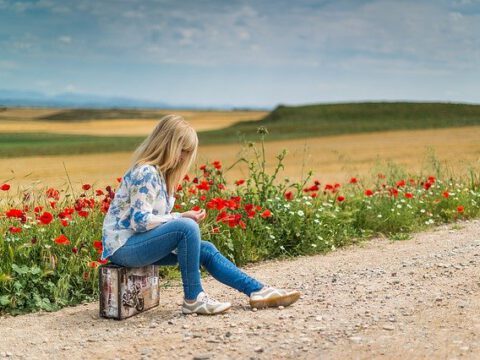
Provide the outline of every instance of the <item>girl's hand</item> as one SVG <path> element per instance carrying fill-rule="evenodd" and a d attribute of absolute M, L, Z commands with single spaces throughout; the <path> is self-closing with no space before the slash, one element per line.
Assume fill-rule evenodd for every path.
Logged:
<path fill-rule="evenodd" d="M 192 210 L 181 213 L 181 216 L 184 217 L 190 218 L 196 221 L 197 223 L 204 219 L 206 216 L 206 211 L 203 209 L 197 210 L 199 211 Z"/>

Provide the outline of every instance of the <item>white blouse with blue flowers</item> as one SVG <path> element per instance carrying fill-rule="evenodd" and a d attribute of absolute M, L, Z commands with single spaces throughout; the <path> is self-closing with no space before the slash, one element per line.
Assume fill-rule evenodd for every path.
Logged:
<path fill-rule="evenodd" d="M 103 252 L 100 259 L 104 260 L 110 256 L 118 249 L 125 244 L 129 237 L 138 232 L 143 232 L 153 229 L 161 224 L 177 218 L 182 215 L 177 212 L 170 213 L 173 207 L 176 198 L 168 195 L 165 180 L 162 175 L 154 165 L 146 164 L 137 164 L 125 174 L 104 218 L 102 233 Z"/>

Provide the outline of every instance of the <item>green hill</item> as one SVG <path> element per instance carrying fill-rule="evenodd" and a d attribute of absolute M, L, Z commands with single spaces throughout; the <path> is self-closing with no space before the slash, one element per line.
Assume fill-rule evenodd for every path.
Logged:
<path fill-rule="evenodd" d="M 199 133 L 201 144 L 234 142 L 243 136 L 246 140 L 257 140 L 256 130 L 260 125 L 268 129 L 269 135 L 265 140 L 273 140 L 346 134 L 394 130 L 406 130 L 453 127 L 480 125 L 480 105 L 445 103 L 380 102 L 349 103 L 296 106 L 279 106 L 264 118 L 257 121 L 240 122 L 224 129 L 203 132 Z"/>

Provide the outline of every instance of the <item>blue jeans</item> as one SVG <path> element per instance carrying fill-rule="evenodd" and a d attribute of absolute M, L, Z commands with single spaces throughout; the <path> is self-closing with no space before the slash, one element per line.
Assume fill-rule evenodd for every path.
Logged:
<path fill-rule="evenodd" d="M 115 251 L 110 257 L 111 262 L 118 265 L 129 267 L 139 267 L 147 265 L 172 265 L 179 264 L 182 278 L 185 299 L 193 301 L 202 290 L 200 275 L 200 265 L 204 266 L 209 273 L 217 280 L 249 296 L 253 292 L 261 289 L 263 284 L 238 269 L 233 263 L 223 256 L 211 242 L 201 240 L 199 225 L 192 218 L 177 218 L 145 232 L 136 233 L 129 238 L 123 246 Z M 177 248 L 177 255 L 171 252 Z"/>

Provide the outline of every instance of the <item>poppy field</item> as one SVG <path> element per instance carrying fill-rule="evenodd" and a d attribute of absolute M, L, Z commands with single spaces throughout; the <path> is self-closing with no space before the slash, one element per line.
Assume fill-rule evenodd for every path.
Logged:
<path fill-rule="evenodd" d="M 329 182 L 316 177 L 311 170 L 304 179 L 294 181 L 282 176 L 286 151 L 277 154 L 275 164 L 268 166 L 264 138 L 268 132 L 260 127 L 260 145 L 250 143 L 247 149 L 252 156 L 241 158 L 229 168 L 217 159 L 198 166 L 185 176 L 176 193 L 175 211 L 205 208 L 208 216 L 200 224 L 203 239 L 212 241 L 222 253 L 239 265 L 262 260 L 327 252 L 381 234 L 395 240 L 407 240 L 411 233 L 438 224 L 480 216 L 480 176 L 472 169 L 467 177 L 457 177 L 446 172 L 434 158 L 429 167 L 420 173 L 412 174 L 397 166 L 390 165 L 368 177 L 353 174 L 344 182 Z M 64 188 L 57 188 L 46 185 L 41 190 L 15 192 L 9 183 L 0 184 L 0 313 L 18 314 L 41 310 L 52 311 L 67 306 L 98 299 L 98 266 L 109 261 L 100 261 L 102 224 L 118 185 L 122 180 L 121 176 L 111 180 L 112 184 L 99 189 L 86 182 L 79 187 L 69 185 Z M 248 167 L 248 176 L 228 183 L 224 175 L 230 168 L 241 164 Z"/>

